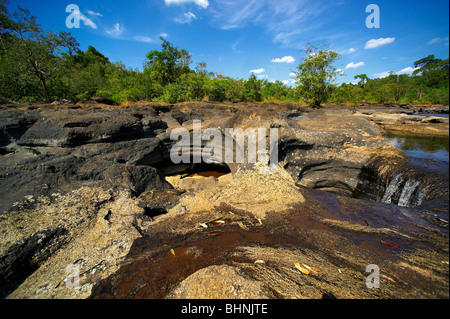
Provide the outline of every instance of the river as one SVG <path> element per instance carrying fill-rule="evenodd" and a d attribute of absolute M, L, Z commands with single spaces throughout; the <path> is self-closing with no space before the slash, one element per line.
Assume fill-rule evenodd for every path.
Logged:
<path fill-rule="evenodd" d="M 449 163 L 449 138 L 443 137 L 417 136 L 405 135 L 387 132 L 384 136 L 388 140 L 395 146 L 403 151 L 408 157 L 422 159 L 438 161 Z"/>

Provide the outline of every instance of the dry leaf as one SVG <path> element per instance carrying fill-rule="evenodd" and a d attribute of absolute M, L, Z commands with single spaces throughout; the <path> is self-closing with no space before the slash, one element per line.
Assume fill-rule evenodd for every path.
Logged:
<path fill-rule="evenodd" d="M 386 279 L 392 283 L 395 284 L 397 284 L 397 282 L 393 279 L 385 275 L 382 275 L 382 277 Z"/>
<path fill-rule="evenodd" d="M 309 271 L 305 268 L 299 265 L 301 264 L 298 263 L 293 264 L 295 265 L 295 267 L 303 273 L 307 275 L 309 274 Z"/>
<path fill-rule="evenodd" d="M 171 254 L 174 256 L 176 255 L 174 249 L 170 249 Z"/>
<path fill-rule="evenodd" d="M 255 216 L 255 218 L 261 225 L 262 223 L 261 219 Z"/>
<path fill-rule="evenodd" d="M 317 273 L 318 272 L 316 267 L 311 267 L 305 264 L 302 264 L 306 269 L 314 273 Z"/>
<path fill-rule="evenodd" d="M 265 264 L 265 261 L 263 260 L 257 260 L 253 263 L 258 264 Z"/>
<path fill-rule="evenodd" d="M 206 229 L 207 228 L 209 227 L 204 223 L 201 223 L 200 226 Z"/>
<path fill-rule="evenodd" d="M 226 222 L 222 220 L 218 220 L 214 222 L 217 224 L 223 224 Z"/>

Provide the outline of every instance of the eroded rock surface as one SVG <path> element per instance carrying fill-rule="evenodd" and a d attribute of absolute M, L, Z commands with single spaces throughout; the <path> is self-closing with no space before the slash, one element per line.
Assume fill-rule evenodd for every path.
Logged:
<path fill-rule="evenodd" d="M 382 179 L 393 174 L 406 163 L 404 155 L 380 135 L 380 124 L 351 109 L 326 108 L 321 110 L 311 110 L 289 104 L 254 104 L 186 103 L 175 105 L 148 103 L 124 107 L 102 104 L 92 105 L 46 105 L 29 107 L 25 105 L 2 106 L 0 121 L 0 257 L 1 295 L 10 298 L 326 298 L 448 298 L 448 207 L 433 205 L 411 208 L 350 198 L 357 193 L 363 193 L 374 180 L 388 184 Z M 217 128 L 225 135 L 225 128 L 278 128 L 278 165 L 274 174 L 266 174 L 266 164 L 232 163 L 218 162 L 215 167 L 205 164 L 172 164 L 169 151 L 176 142 L 170 139 L 171 130 L 182 127 L 193 133 L 193 120 L 202 120 L 202 129 Z M 366 267 L 369 263 L 379 265 L 382 276 L 382 290 L 372 290 L 365 287 Z M 66 286 L 69 264 L 79 269 L 80 284 L 76 289 Z M 221 166 L 219 175 L 202 174 L 199 170 L 214 170 Z M 191 156 L 200 153 L 203 148 L 190 148 Z M 439 127 L 446 123 L 430 123 Z"/>

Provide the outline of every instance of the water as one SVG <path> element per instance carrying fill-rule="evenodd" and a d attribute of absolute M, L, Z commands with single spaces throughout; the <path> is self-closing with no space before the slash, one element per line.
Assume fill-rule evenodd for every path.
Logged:
<path fill-rule="evenodd" d="M 449 114 L 443 114 L 437 113 L 435 114 L 409 114 L 412 116 L 417 116 L 432 117 L 436 117 L 449 118 Z"/>
<path fill-rule="evenodd" d="M 403 181 L 403 179 L 400 174 L 396 174 L 391 180 L 389 184 L 386 189 L 385 193 L 381 201 L 385 203 L 391 203 L 392 199 L 392 197 L 396 192 L 400 185 Z"/>
<path fill-rule="evenodd" d="M 443 137 L 415 136 L 396 134 L 388 132 L 383 136 L 388 140 L 396 147 L 404 151 L 405 155 L 409 157 L 423 159 L 438 161 L 449 163 L 449 138 Z"/>
<path fill-rule="evenodd" d="M 391 133 L 386 133 L 385 138 L 391 142 L 396 147 L 404 151 L 405 155 L 409 157 L 409 163 L 412 167 L 416 166 L 426 170 L 431 174 L 443 174 L 448 176 L 449 150 L 449 138 L 441 137 L 419 136 L 404 135 Z M 383 196 L 380 202 L 387 203 L 394 203 L 400 206 L 408 206 L 413 207 L 421 205 L 429 192 L 428 188 L 421 185 L 422 179 L 418 180 L 400 173 L 393 176 L 387 185 Z"/>

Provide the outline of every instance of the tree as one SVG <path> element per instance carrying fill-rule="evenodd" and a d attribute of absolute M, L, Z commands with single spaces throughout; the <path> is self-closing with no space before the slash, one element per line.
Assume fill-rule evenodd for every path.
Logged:
<path fill-rule="evenodd" d="M 365 86 L 369 80 L 368 76 L 365 74 L 358 74 L 360 75 L 356 75 L 355 74 L 354 79 L 359 79 L 361 80 L 357 83 L 364 88 L 365 88 Z"/>
<path fill-rule="evenodd" d="M 433 54 L 414 62 L 414 65 L 416 69 L 413 73 L 413 75 L 421 75 L 423 81 L 427 86 L 437 88 L 437 87 L 446 86 L 448 87 L 449 73 L 449 59 L 443 60 L 435 58 Z"/>
<path fill-rule="evenodd" d="M 305 51 L 306 56 L 301 60 L 296 73 L 296 80 L 298 84 L 298 90 L 303 99 L 313 107 L 320 107 L 321 103 L 325 101 L 329 96 L 331 92 L 331 88 L 330 84 L 334 81 L 339 74 L 332 65 L 340 56 L 335 51 L 318 47 L 312 47 L 309 43 Z"/>
<path fill-rule="evenodd" d="M 18 11 L 11 16 L 6 10 L 6 6 L 4 0 L 0 6 L 1 14 L 1 29 L 0 33 L 5 56 L 10 57 L 2 62 L 11 64 L 14 65 L 17 61 L 26 63 L 29 72 L 33 73 L 37 77 L 38 81 L 42 88 L 45 99 L 49 103 L 50 97 L 47 82 L 58 70 L 62 63 L 62 56 L 66 49 L 70 55 L 76 50 L 79 45 L 69 32 L 54 33 L 50 31 L 44 32 L 42 28 L 36 23 L 36 18 L 30 15 L 29 11 L 18 6 Z"/>
<path fill-rule="evenodd" d="M 150 73 L 159 84 L 163 86 L 174 82 L 183 74 L 192 72 L 188 64 L 192 63 L 190 54 L 186 50 L 175 47 L 168 41 L 161 37 L 160 36 L 162 51 L 152 50 L 146 55 L 147 59 L 144 63 L 145 72 Z"/>
<path fill-rule="evenodd" d="M 245 83 L 244 85 L 244 89 L 242 97 L 244 100 L 255 101 L 262 101 L 261 86 L 262 88 L 261 81 L 257 80 L 256 76 L 252 73 L 249 78 Z"/>

